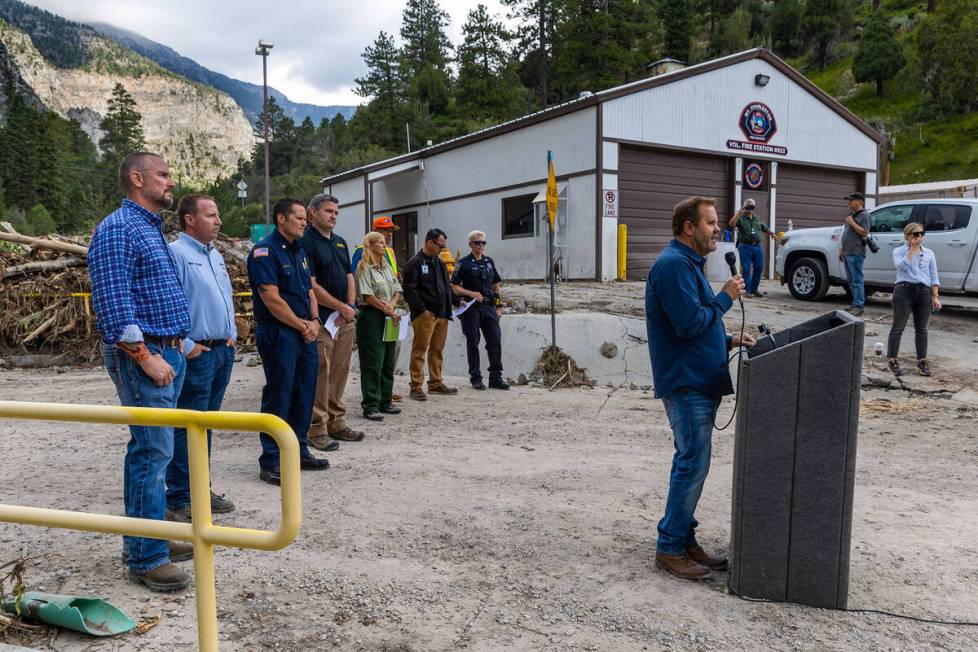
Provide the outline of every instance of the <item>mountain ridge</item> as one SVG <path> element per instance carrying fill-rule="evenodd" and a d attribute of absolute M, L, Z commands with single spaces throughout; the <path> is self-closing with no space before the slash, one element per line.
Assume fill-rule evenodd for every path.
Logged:
<path fill-rule="evenodd" d="M 206 84 L 226 93 L 234 99 L 253 123 L 261 116 L 263 100 L 262 86 L 241 81 L 211 70 L 165 45 L 134 32 L 105 23 L 92 23 L 87 25 L 98 33 L 151 60 L 168 70 L 194 81 Z M 269 95 L 274 98 L 286 115 L 290 117 L 298 124 L 307 116 L 317 125 L 323 118 L 330 119 L 339 112 L 348 120 L 355 112 L 357 107 L 345 105 L 331 105 L 325 106 L 294 102 L 279 90 L 269 86 Z"/>

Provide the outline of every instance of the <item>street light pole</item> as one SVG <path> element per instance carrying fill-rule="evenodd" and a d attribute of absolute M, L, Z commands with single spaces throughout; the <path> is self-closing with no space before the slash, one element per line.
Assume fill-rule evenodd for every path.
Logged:
<path fill-rule="evenodd" d="M 267 61 L 268 51 L 274 47 L 272 43 L 267 43 L 260 39 L 254 54 L 262 57 L 263 65 L 263 134 L 264 142 L 263 146 L 264 174 L 264 192 L 266 236 L 270 234 L 271 227 L 270 204 L 269 140 L 268 92 L 267 75 Z"/>

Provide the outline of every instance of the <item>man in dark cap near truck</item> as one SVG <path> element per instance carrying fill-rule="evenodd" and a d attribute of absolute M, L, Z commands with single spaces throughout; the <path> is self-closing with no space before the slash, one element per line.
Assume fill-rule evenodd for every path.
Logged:
<path fill-rule="evenodd" d="M 838 260 L 843 261 L 852 299 L 852 305 L 846 310 L 855 316 L 863 315 L 865 300 L 865 292 L 863 270 L 866 254 L 866 238 L 870 232 L 870 215 L 865 209 L 865 195 L 860 192 L 853 192 L 845 197 L 848 202 L 850 213 L 846 218 L 842 233 Z"/>

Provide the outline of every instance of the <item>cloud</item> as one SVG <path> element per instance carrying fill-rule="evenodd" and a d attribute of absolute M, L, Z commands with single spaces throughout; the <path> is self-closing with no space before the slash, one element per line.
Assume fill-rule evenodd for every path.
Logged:
<path fill-rule="evenodd" d="M 270 84 L 285 93 L 293 101 L 321 104 L 359 104 L 362 100 L 353 92 L 355 79 L 366 72 L 360 55 L 381 30 L 398 36 L 404 3 L 385 0 L 370 2 L 350 2 L 339 0 L 291 0 L 284 2 L 241 0 L 235 3 L 219 3 L 196 0 L 170 0 L 165 3 L 147 3 L 143 0 L 30 0 L 32 4 L 74 21 L 89 23 L 101 22 L 132 31 L 169 47 L 210 69 L 240 80 L 260 84 L 262 80 L 260 59 L 253 54 L 259 38 L 275 44 L 268 61 Z M 480 0 L 442 0 L 441 5 L 450 15 L 449 39 L 454 43 L 461 42 L 461 28 L 468 13 Z M 484 0 L 491 13 L 504 15 L 505 11 L 497 0 Z"/>

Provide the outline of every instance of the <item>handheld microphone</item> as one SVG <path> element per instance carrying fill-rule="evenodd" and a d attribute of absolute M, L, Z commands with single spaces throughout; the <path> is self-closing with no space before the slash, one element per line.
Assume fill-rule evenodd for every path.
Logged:
<path fill-rule="evenodd" d="M 725 255 L 725 261 L 728 265 L 732 277 L 737 275 L 736 264 L 737 261 L 735 252 L 729 251 Z"/>

